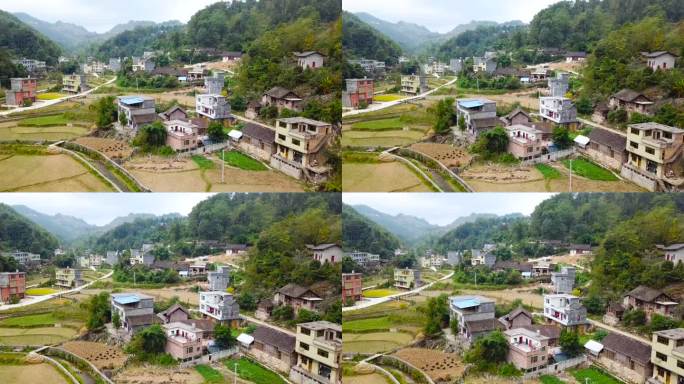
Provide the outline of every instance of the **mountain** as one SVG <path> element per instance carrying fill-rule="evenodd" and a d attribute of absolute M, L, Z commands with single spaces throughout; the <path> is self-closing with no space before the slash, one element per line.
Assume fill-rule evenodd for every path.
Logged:
<path fill-rule="evenodd" d="M 394 250 L 401 247 L 401 241 L 393 234 L 374 222 L 362 215 L 350 206 L 344 205 L 342 209 L 342 224 L 343 228 L 342 232 L 343 238 L 342 242 L 343 246 L 346 250 L 356 250 L 379 254 L 382 259 L 391 259 L 394 255 Z"/>
<path fill-rule="evenodd" d="M 425 48 L 434 44 L 438 44 L 457 36 L 464 32 L 474 30 L 481 27 L 489 27 L 501 25 L 516 26 L 525 25 L 520 21 L 510 21 L 502 24 L 492 21 L 470 21 L 469 23 L 458 25 L 450 31 L 446 33 L 441 33 L 430 31 L 427 27 L 413 23 L 401 21 L 395 23 L 386 21 L 364 12 L 355 13 L 357 18 L 399 44 L 405 50 L 409 52 L 416 53 L 423 52 Z"/>
<path fill-rule="evenodd" d="M 343 46 L 345 57 L 352 58 L 371 58 L 375 60 L 383 61 L 388 64 L 392 65 L 396 63 L 398 58 L 402 53 L 402 49 L 397 43 L 362 21 L 356 16 L 348 12 L 343 12 Z"/>
<path fill-rule="evenodd" d="M 440 226 L 432 224 L 421 218 L 409 215 L 401 214 L 393 216 L 376 210 L 365 205 L 357 205 L 353 207 L 358 213 L 379 225 L 399 238 L 404 240 L 409 244 L 414 244 L 428 237 L 440 236 L 464 224 L 474 222 L 481 219 L 492 219 L 497 217 L 497 215 L 491 214 L 472 214 L 458 218 L 451 223 L 445 226 Z"/>
<path fill-rule="evenodd" d="M 0 250 L 6 251 L 19 250 L 40 254 L 43 258 L 47 258 L 53 254 L 54 249 L 58 247 L 59 242 L 54 236 L 38 225 L 16 212 L 12 207 L 0 203 Z"/>
<path fill-rule="evenodd" d="M 13 14 L 15 17 L 60 45 L 63 48 L 68 51 L 73 52 L 90 44 L 104 41 L 121 33 L 141 27 L 147 27 L 159 25 L 166 26 L 178 26 L 183 24 L 179 21 L 169 21 L 158 24 L 152 21 L 129 21 L 115 26 L 105 33 L 99 33 L 90 31 L 82 26 L 76 24 L 59 21 L 55 22 L 48 22 L 34 17 L 26 13 L 19 12 Z"/>
<path fill-rule="evenodd" d="M 55 43 L 11 14 L 0 10 L 0 44 L 3 51 L 7 51 L 16 58 L 26 57 L 34 59 L 46 61 L 48 65 L 55 65 L 61 52 L 60 47 Z M 0 79 L 4 74 L 0 72 Z"/>

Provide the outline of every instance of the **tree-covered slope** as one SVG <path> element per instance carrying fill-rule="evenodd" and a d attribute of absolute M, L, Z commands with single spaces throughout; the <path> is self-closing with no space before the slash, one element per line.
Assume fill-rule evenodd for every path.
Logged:
<path fill-rule="evenodd" d="M 343 240 L 343 248 L 350 251 L 355 250 L 379 254 L 382 258 L 387 260 L 393 257 L 395 249 L 400 248 L 401 242 L 398 238 L 380 226 L 360 214 L 351 207 L 345 205 L 342 210 Z"/>
<path fill-rule="evenodd" d="M 392 65 L 397 63 L 397 59 L 402 53 L 402 48 L 395 42 L 382 34 L 361 20 L 355 15 L 344 11 L 343 16 L 343 44 L 344 54 L 346 59 L 357 58 L 365 58 L 383 61 L 388 64 Z"/>
<path fill-rule="evenodd" d="M 55 237 L 34 223 L 20 215 L 10 207 L 4 204 L 0 203 L 0 250 L 10 252 L 8 251 L 19 250 L 40 254 L 44 258 L 52 257 L 54 249 L 58 248 L 59 242 Z"/>
<path fill-rule="evenodd" d="M 11 14 L 0 10 L 0 47 L 7 51 L 12 55 L 17 58 L 25 57 L 45 61 L 50 65 L 55 65 L 60 54 L 61 50 L 58 45 L 40 33 L 24 23 Z"/>

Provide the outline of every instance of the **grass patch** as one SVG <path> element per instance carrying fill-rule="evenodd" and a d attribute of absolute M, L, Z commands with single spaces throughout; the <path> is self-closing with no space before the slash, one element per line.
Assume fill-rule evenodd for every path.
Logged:
<path fill-rule="evenodd" d="M 374 101 L 381 102 L 387 102 L 399 100 L 405 97 L 405 96 L 394 94 L 379 94 L 381 95 L 376 95 L 373 97 Z"/>
<path fill-rule="evenodd" d="M 398 291 L 390 289 L 371 289 L 369 290 L 363 291 L 363 295 L 364 297 L 373 298 L 379 298 L 388 296 L 393 294 L 398 293 Z"/>
<path fill-rule="evenodd" d="M 31 315 L 26 316 L 7 318 L 0 321 L 0 326 L 10 327 L 21 326 L 38 326 L 43 325 L 47 326 L 55 324 L 57 320 L 52 313 L 45 313 L 41 314 Z"/>
<path fill-rule="evenodd" d="M 26 290 L 26 294 L 28 295 L 35 296 L 42 296 L 52 294 L 58 292 L 57 290 L 50 288 L 31 288 Z"/>
<path fill-rule="evenodd" d="M 563 176 L 562 175 L 559 171 L 552 167 L 546 164 L 539 163 L 539 164 L 534 165 L 536 169 L 541 172 L 545 179 L 549 180 L 554 179 L 559 179 Z"/>
<path fill-rule="evenodd" d="M 583 383 L 587 382 L 593 384 L 623 384 L 623 382 L 604 372 L 594 367 L 589 368 L 571 371 L 571 373 L 575 378 L 578 382 Z"/>
<path fill-rule="evenodd" d="M 224 381 L 223 375 L 217 370 L 209 366 L 204 364 L 196 365 L 195 369 L 201 374 L 205 381 L 205 383 L 212 384 L 216 383 L 216 384 L 225 382 Z"/>
<path fill-rule="evenodd" d="M 606 169 L 599 166 L 591 161 L 581 158 L 572 160 L 572 172 L 580 176 L 585 177 L 591 180 L 604 181 L 617 181 L 619 180 L 613 173 Z M 570 169 L 570 160 L 563 160 L 562 162 L 566 168 Z"/>
<path fill-rule="evenodd" d="M 203 156 L 199 155 L 193 155 L 191 158 L 197 165 L 201 170 L 212 169 L 214 166 L 214 162 L 209 159 Z"/>
<path fill-rule="evenodd" d="M 222 153 L 222 158 L 228 165 L 236 167 L 244 170 L 253 171 L 265 171 L 268 169 L 265 165 L 258 161 L 248 156 L 236 151 L 231 151 Z"/>
<path fill-rule="evenodd" d="M 279 375 L 250 360 L 243 357 L 239 359 L 228 359 L 223 362 L 230 371 L 234 371 L 234 365 L 237 364 L 237 372 L 239 377 L 246 380 L 251 381 L 256 384 L 287 384 Z"/>
<path fill-rule="evenodd" d="M 65 96 L 65 95 L 59 93 L 53 92 L 45 92 L 47 93 L 42 93 L 37 95 L 37 99 L 40 100 L 53 100 L 58 99 Z"/>
<path fill-rule="evenodd" d="M 357 130 L 395 130 L 404 128 L 404 123 L 398 118 L 392 118 L 375 120 L 359 122 L 352 125 L 352 129 Z"/>
<path fill-rule="evenodd" d="M 565 384 L 565 382 L 561 380 L 554 376 L 546 375 L 542 375 L 540 378 L 541 383 L 544 384 Z"/>
<path fill-rule="evenodd" d="M 18 126 L 37 127 L 55 126 L 66 125 L 70 120 L 63 114 L 57 114 L 59 115 L 42 116 L 34 117 L 21 120 L 18 122 Z"/>
<path fill-rule="evenodd" d="M 343 332 L 348 331 L 353 332 L 357 332 L 373 330 L 385 330 L 391 328 L 393 324 L 387 316 L 372 318 L 349 321 L 343 322 Z"/>
<path fill-rule="evenodd" d="M 344 163 L 361 163 L 370 164 L 379 163 L 380 161 L 377 154 L 372 152 L 343 152 L 342 156 Z"/>

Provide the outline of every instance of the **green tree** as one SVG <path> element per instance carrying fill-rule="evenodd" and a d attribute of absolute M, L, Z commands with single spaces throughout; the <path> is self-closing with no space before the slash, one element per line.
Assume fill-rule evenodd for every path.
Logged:
<path fill-rule="evenodd" d="M 167 132 L 163 124 L 158 121 L 153 122 L 153 123 L 143 126 L 139 131 L 134 141 L 135 144 L 141 146 L 147 150 L 154 148 L 158 148 L 164 146 L 166 142 Z"/>
<path fill-rule="evenodd" d="M 452 98 L 447 98 L 439 101 L 434 109 L 435 121 L 434 129 L 436 133 L 440 134 L 447 133 L 450 129 L 456 122 L 456 114 L 453 107 L 454 99 Z"/>
<path fill-rule="evenodd" d="M 564 328 L 561 332 L 559 340 L 559 344 L 563 353 L 570 357 L 574 357 L 579 355 L 582 351 L 582 346 L 580 343 L 578 333 Z"/>
<path fill-rule="evenodd" d="M 111 310 L 110 297 L 107 292 L 103 292 L 91 297 L 84 305 L 88 313 L 88 317 L 86 321 L 86 327 L 90 330 L 96 329 L 101 327 L 111 319 Z"/>
<path fill-rule="evenodd" d="M 135 354 L 142 355 L 152 355 L 164 353 L 166 342 L 166 334 L 160 325 L 156 324 L 145 328 L 133 336 L 131 341 L 128 346 L 131 351 Z"/>
<path fill-rule="evenodd" d="M 119 315 L 118 312 L 115 312 L 112 316 L 112 325 L 117 329 L 121 327 L 121 320 Z"/>
<path fill-rule="evenodd" d="M 424 331 L 426 335 L 431 336 L 437 335 L 441 333 L 443 328 L 447 327 L 449 323 L 448 295 L 443 294 L 437 297 L 430 298 L 426 304 L 425 313 L 427 321 L 424 327 Z"/>
<path fill-rule="evenodd" d="M 216 142 L 220 142 L 224 141 L 227 137 L 224 127 L 222 123 L 218 121 L 212 121 L 209 125 L 207 131 L 209 137 L 212 141 Z"/>
<path fill-rule="evenodd" d="M 105 128 L 111 125 L 116 120 L 117 116 L 117 108 L 114 96 L 107 96 L 98 99 L 91 107 L 96 113 L 96 124 L 98 128 Z"/>
<path fill-rule="evenodd" d="M 481 133 L 473 147 L 473 150 L 477 153 L 481 154 L 484 158 L 489 158 L 507 152 L 509 138 L 507 133 L 500 125 L 494 128 Z"/>
<path fill-rule="evenodd" d="M 552 139 L 555 146 L 560 149 L 564 149 L 568 148 L 572 146 L 573 142 L 569 134 L 569 130 L 565 127 L 561 126 L 556 126 L 553 130 L 552 135 Z"/>
<path fill-rule="evenodd" d="M 508 351 L 508 341 L 501 331 L 498 330 L 476 340 L 470 350 L 465 354 L 464 359 L 466 362 L 474 364 L 476 371 L 490 371 L 499 364 L 505 362 Z"/>
<path fill-rule="evenodd" d="M 224 349 L 228 348 L 232 346 L 236 343 L 236 339 L 233 336 L 230 327 L 226 325 L 221 324 L 217 324 L 214 329 L 214 339 L 216 343 L 219 347 Z"/>

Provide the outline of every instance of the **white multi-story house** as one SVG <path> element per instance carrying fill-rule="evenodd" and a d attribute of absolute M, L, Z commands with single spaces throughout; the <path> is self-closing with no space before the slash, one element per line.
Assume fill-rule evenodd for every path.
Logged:
<path fill-rule="evenodd" d="M 120 251 L 107 251 L 106 254 L 104 262 L 108 265 L 113 266 L 119 262 Z"/>
<path fill-rule="evenodd" d="M 75 268 L 64 268 L 62 269 L 55 269 L 55 285 L 61 287 L 70 289 L 78 287 L 84 284 L 84 280 L 82 278 L 82 270 Z"/>
<path fill-rule="evenodd" d="M 325 62 L 326 56 L 316 51 L 309 51 L 307 52 L 295 52 L 294 55 L 297 58 L 298 64 L 303 70 L 310 69 L 314 70 L 323 67 Z"/>
<path fill-rule="evenodd" d="M 225 292 L 213 291 L 211 292 L 199 292 L 199 306 L 200 312 L 205 318 L 209 317 L 219 322 L 228 324 L 232 327 L 237 327 L 240 318 L 239 315 L 239 306 L 232 294 Z"/>
<path fill-rule="evenodd" d="M 551 272 L 551 280 L 556 294 L 567 294 L 571 293 L 574 287 L 575 279 L 576 275 L 574 267 L 562 267 L 560 272 Z"/>
<path fill-rule="evenodd" d="M 420 287 L 422 284 L 421 278 L 421 274 L 419 269 L 407 269 L 409 268 L 402 269 L 398 268 L 394 270 L 394 286 L 400 289 L 411 290 Z"/>
<path fill-rule="evenodd" d="M 582 304 L 580 298 L 569 294 L 555 294 L 551 295 L 544 295 L 544 317 L 551 323 L 556 323 L 564 327 L 575 328 L 583 328 L 588 324 L 587 319 L 587 310 Z"/>
<path fill-rule="evenodd" d="M 569 88 L 569 73 L 558 73 L 556 77 L 548 79 L 548 84 L 550 91 L 550 96 L 540 97 L 540 115 L 543 121 L 550 121 L 559 125 L 566 125 L 570 127 L 574 127 L 578 125 L 577 114 L 577 110 L 572 100 L 565 96 Z"/>
<path fill-rule="evenodd" d="M 144 250 L 136 249 L 130 249 L 130 265 L 136 265 L 140 264 L 149 266 L 153 264 L 154 260 L 154 255 L 150 252 L 145 252 Z"/>
<path fill-rule="evenodd" d="M 121 70 L 121 66 L 122 62 L 121 58 L 110 58 L 109 60 L 108 69 L 114 72 L 118 72 Z"/>
<path fill-rule="evenodd" d="M 207 279 L 210 292 L 211 291 L 225 291 L 227 288 L 230 281 L 230 274 L 229 276 L 230 268 L 227 266 L 217 266 L 216 271 L 207 271 Z"/>
<path fill-rule="evenodd" d="M 12 258 L 16 260 L 20 264 L 25 265 L 31 263 L 35 263 L 40 262 L 41 258 L 39 254 L 34 254 L 29 252 L 19 251 L 18 250 L 10 253 L 4 253 L 3 256 Z"/>
<path fill-rule="evenodd" d="M 46 63 L 47 62 L 33 59 L 23 58 L 19 60 L 11 60 L 16 65 L 20 65 L 24 67 L 29 73 L 34 73 L 44 71 L 46 70 Z"/>
<path fill-rule="evenodd" d="M 295 350 L 298 356 L 296 364 L 292 367 L 289 377 L 291 381 L 297 384 L 338 384 L 342 383 L 341 372 L 342 340 L 342 330 L 341 325 L 325 321 L 317 321 L 308 323 L 302 323 L 297 325 Z"/>
<path fill-rule="evenodd" d="M 155 68 L 155 64 L 151 57 L 133 57 L 132 60 L 133 64 L 132 65 L 132 70 L 135 72 L 141 71 L 148 72 L 152 72 Z"/>
<path fill-rule="evenodd" d="M 380 262 L 380 255 L 366 252 L 354 251 L 353 252 L 349 252 L 344 255 L 349 257 L 356 263 L 362 266 L 377 264 Z"/>
<path fill-rule="evenodd" d="M 222 90 L 224 86 L 224 74 L 221 72 L 216 72 L 213 77 L 204 77 L 206 93 L 196 95 L 196 110 L 197 114 L 208 118 L 214 120 L 226 119 L 230 117 L 231 113 L 231 107 L 226 97 L 222 95 Z"/>
<path fill-rule="evenodd" d="M 87 80 L 85 74 L 73 74 L 69 75 L 64 75 L 62 79 L 62 92 L 72 93 L 76 94 L 88 90 Z"/>
<path fill-rule="evenodd" d="M 496 262 L 496 257 L 491 250 L 487 250 L 471 249 L 471 266 L 485 265 L 491 268 Z"/>

